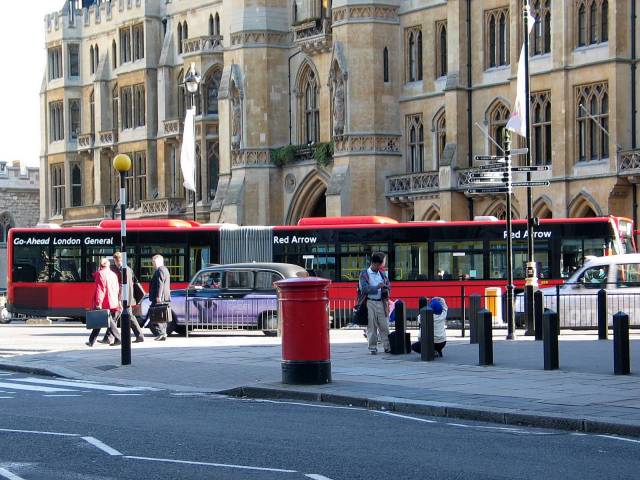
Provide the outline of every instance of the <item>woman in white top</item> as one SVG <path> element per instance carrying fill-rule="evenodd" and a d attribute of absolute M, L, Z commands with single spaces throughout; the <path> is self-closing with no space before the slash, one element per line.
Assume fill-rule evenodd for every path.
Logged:
<path fill-rule="evenodd" d="M 448 308 L 444 299 L 440 297 L 433 297 L 429 303 L 429 307 L 433 310 L 434 316 L 434 348 L 439 357 L 443 356 L 442 351 L 446 344 L 446 320 Z M 412 344 L 412 350 L 418 353 L 421 352 L 420 338 L 417 343 Z"/>

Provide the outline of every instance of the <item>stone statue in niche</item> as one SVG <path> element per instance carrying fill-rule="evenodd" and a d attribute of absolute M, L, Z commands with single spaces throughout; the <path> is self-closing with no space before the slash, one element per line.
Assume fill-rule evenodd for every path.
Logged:
<path fill-rule="evenodd" d="M 333 111 L 334 135 L 337 136 L 342 136 L 344 132 L 345 118 L 345 99 L 344 82 L 342 78 L 338 77 L 335 82 L 335 87 Z"/>
<path fill-rule="evenodd" d="M 242 136 L 242 113 L 241 100 L 238 91 L 234 88 L 231 100 L 232 106 L 232 149 L 239 149 L 241 144 Z"/>

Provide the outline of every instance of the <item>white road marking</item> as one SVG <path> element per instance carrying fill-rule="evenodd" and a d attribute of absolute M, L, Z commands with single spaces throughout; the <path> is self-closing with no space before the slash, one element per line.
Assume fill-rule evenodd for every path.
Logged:
<path fill-rule="evenodd" d="M 438 421 L 414 417 L 390 412 L 386 411 L 380 411 L 374 410 L 376 411 L 371 411 L 380 414 L 395 417 L 426 423 L 439 423 Z"/>
<path fill-rule="evenodd" d="M 627 438 L 610 435 L 600 434 L 596 435 L 596 436 L 615 440 L 628 442 L 633 443 L 640 444 L 640 440 L 636 440 Z"/>
<path fill-rule="evenodd" d="M 38 431 L 29 430 L 11 429 L 0 428 L 0 432 L 17 433 L 36 434 L 45 435 L 58 436 L 62 436 L 77 437 L 81 435 L 77 434 L 63 433 L 58 432 Z"/>
<path fill-rule="evenodd" d="M 52 393 L 57 392 L 68 392 L 73 390 L 62 388 L 57 388 L 42 386 L 32 385 L 28 385 L 12 384 L 0 382 L 0 387 L 4 388 L 8 388 L 18 390 L 36 391 Z"/>
<path fill-rule="evenodd" d="M 110 393 L 109 396 L 140 396 L 143 394 L 137 393 Z"/>
<path fill-rule="evenodd" d="M 117 392 L 125 392 L 157 390 L 149 387 L 125 387 L 99 384 L 81 381 L 74 381 L 52 380 L 33 378 L 30 377 L 26 378 L 16 378 L 11 380 L 16 381 L 30 383 L 46 385 L 76 387 L 89 389 L 110 391 Z"/>
<path fill-rule="evenodd" d="M 21 477 L 20 477 L 5 469 L 0 467 L 0 477 L 2 477 L 8 480 L 26 480 Z"/>
<path fill-rule="evenodd" d="M 90 436 L 86 436 L 81 438 L 109 455 L 114 456 L 122 456 L 122 453 L 116 450 L 97 439 Z"/>
<path fill-rule="evenodd" d="M 12 399 L 15 397 L 7 396 L 0 396 L 0 399 Z"/>
<path fill-rule="evenodd" d="M 205 462 L 189 461 L 169 459 L 156 458 L 133 456 L 124 456 L 123 458 L 138 460 L 161 462 L 183 464 L 203 466 L 207 466 L 229 468 L 250 470 L 259 471 L 263 471 L 285 473 L 297 473 L 296 470 L 279 469 L 275 468 L 261 467 L 257 467 L 242 465 L 215 463 Z"/>
<path fill-rule="evenodd" d="M 79 397 L 83 395 L 78 394 L 45 394 L 42 396 L 47 397 Z"/>
<path fill-rule="evenodd" d="M 333 480 L 328 477 L 322 475 L 316 474 L 305 474 L 305 476 L 314 480 Z"/>
<path fill-rule="evenodd" d="M 346 406 L 328 405 L 314 404 L 299 402 L 287 401 L 283 401 L 263 399 L 248 399 L 245 401 L 250 401 L 260 403 L 267 403 L 284 404 L 302 406 L 317 408 L 330 409 L 346 410 L 359 411 L 369 411 L 371 410 L 361 407 L 352 407 Z"/>

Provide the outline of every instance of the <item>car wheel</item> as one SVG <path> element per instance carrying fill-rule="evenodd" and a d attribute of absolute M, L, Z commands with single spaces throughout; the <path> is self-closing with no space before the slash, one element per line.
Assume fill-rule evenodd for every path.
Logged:
<path fill-rule="evenodd" d="M 259 324 L 260 328 L 265 336 L 273 337 L 277 336 L 278 322 L 278 317 L 276 312 L 265 312 L 260 315 Z"/>

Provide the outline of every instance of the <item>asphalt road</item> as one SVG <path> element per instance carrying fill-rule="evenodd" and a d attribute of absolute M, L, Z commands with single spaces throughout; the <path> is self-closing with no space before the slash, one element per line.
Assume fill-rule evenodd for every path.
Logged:
<path fill-rule="evenodd" d="M 183 394 L 163 390 L 135 389 L 108 384 L 84 384 L 14 373 L 0 372 L 0 479 L 18 480 L 191 479 L 313 479 L 317 480 L 376 479 L 436 479 L 440 480 L 493 479 L 637 479 L 640 468 L 640 440 L 513 427 L 295 402 L 244 400 L 209 395 Z"/>

